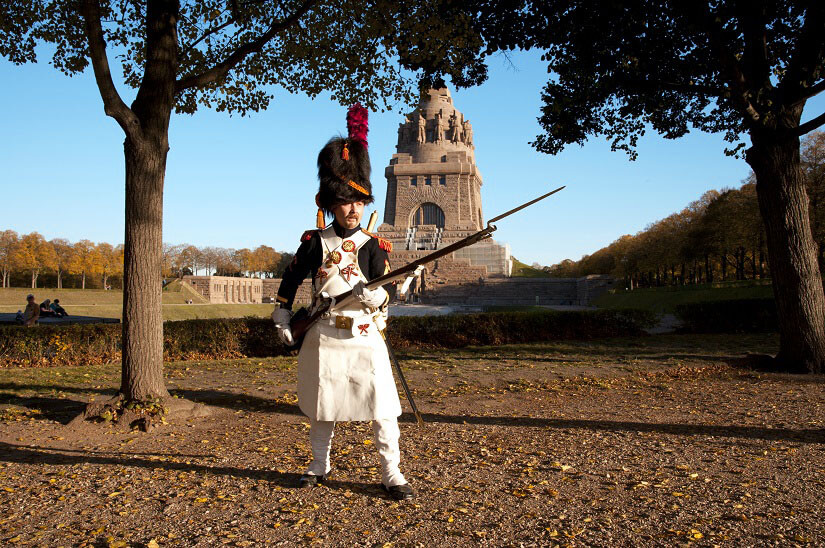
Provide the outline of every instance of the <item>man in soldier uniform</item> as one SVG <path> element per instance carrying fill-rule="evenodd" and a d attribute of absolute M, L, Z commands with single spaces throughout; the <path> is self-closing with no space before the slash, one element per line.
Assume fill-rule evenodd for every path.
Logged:
<path fill-rule="evenodd" d="M 272 316 L 281 339 L 287 346 L 294 343 L 289 324 L 294 297 L 301 282 L 311 273 L 313 295 L 312 312 L 329 299 L 351 290 L 355 298 L 352 304 L 335 305 L 307 331 L 298 356 L 298 393 L 300 410 L 310 419 L 310 438 L 313 460 L 299 481 L 300 487 L 312 487 L 324 481 L 330 473 L 330 448 L 335 421 L 371 421 L 382 469 L 382 488 L 398 501 L 413 498 L 413 492 L 400 470 L 399 430 L 397 422 L 401 409 L 386 346 L 381 333 L 385 326 L 387 304 L 394 289 L 391 285 L 370 290 L 364 283 L 389 271 L 388 253 L 392 245 L 359 227 L 365 204 L 372 203 L 369 160 L 366 144 L 366 115 L 363 111 L 363 136 L 350 129 L 350 138 L 333 138 L 321 151 L 318 158 L 320 188 L 316 200 L 319 210 L 319 228 L 304 233 L 293 261 L 284 274 L 277 296 L 278 304 Z M 333 217 L 333 222 L 323 228 L 324 215 Z"/>

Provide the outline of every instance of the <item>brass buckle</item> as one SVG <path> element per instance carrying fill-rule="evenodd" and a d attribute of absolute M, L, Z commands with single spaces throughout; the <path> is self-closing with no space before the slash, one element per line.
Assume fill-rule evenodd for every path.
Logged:
<path fill-rule="evenodd" d="M 339 329 L 344 329 L 351 330 L 353 325 L 353 318 L 346 316 L 335 316 L 335 327 Z"/>

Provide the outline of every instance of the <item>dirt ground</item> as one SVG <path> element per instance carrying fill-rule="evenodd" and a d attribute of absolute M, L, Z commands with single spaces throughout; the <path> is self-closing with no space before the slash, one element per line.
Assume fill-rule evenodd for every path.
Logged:
<path fill-rule="evenodd" d="M 98 424 L 75 429 L 64 425 L 90 402 L 112 395 L 119 379 L 119 366 L 2 370 L 0 386 L 0 544 L 18 546 L 242 546 L 306 544 L 384 546 L 745 546 L 825 545 L 825 395 L 822 378 L 758 372 L 742 367 L 745 352 L 775 352 L 778 340 L 771 335 L 715 336 L 660 335 L 635 339 L 527 345 L 442 351 L 407 351 L 400 357 L 427 425 L 419 429 L 408 412 L 401 417 L 402 468 L 418 496 L 412 502 L 390 501 L 379 488 L 378 462 L 368 423 L 338 424 L 333 442 L 333 476 L 327 485 L 304 491 L 293 487 L 309 459 L 308 423 L 296 407 L 294 358 L 168 364 L 168 384 L 173 394 L 213 406 L 211 417 L 166 425 L 148 434 Z"/>

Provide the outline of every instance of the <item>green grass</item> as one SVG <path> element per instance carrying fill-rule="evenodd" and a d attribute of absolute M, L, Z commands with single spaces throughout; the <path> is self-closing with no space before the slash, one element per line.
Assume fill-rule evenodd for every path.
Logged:
<path fill-rule="evenodd" d="M 10 307 L 16 307 L 13 311 L 26 308 L 26 296 L 30 293 L 35 295 L 36 302 L 40 303 L 48 298 L 52 300 L 59 299 L 62 306 L 73 305 L 122 305 L 122 291 L 118 290 L 107 291 L 98 289 L 89 289 L 85 290 L 75 289 L 17 288 L 1 288 L 0 293 L 0 305 L 6 305 Z"/>
<path fill-rule="evenodd" d="M 512 277 L 542 278 L 550 277 L 548 273 L 542 270 L 534 268 L 521 262 L 512 257 L 513 263 Z"/>
<path fill-rule="evenodd" d="M 6 305 L 16 307 L 15 310 L 25 308 L 27 295 L 31 293 L 35 295 L 36 302 L 40 303 L 47 298 L 52 300 L 59 299 L 62 306 L 89 306 L 114 305 L 121 307 L 123 296 L 122 290 L 79 289 L 23 288 L 6 288 L 0 290 L 0 306 Z M 178 280 L 174 280 L 162 290 L 163 304 L 186 304 L 186 301 L 191 299 L 194 303 L 201 303 L 208 304 L 208 300 L 187 284 L 183 284 Z"/>
<path fill-rule="evenodd" d="M 163 305 L 163 311 L 164 321 L 170 321 L 192 319 L 232 318 L 249 317 L 269 317 L 274 309 L 274 304 L 210 304 L 208 305 Z"/>
<path fill-rule="evenodd" d="M 607 293 L 594 300 L 593 304 L 601 308 L 616 309 L 636 308 L 648 310 L 659 313 L 673 313 L 677 305 L 690 303 L 725 300 L 744 299 L 761 299 L 773 297 L 772 287 L 768 285 L 745 285 L 739 284 L 723 285 L 719 284 L 675 287 L 649 288 L 627 291 L 619 289 L 612 293 Z"/>
<path fill-rule="evenodd" d="M 164 321 L 171 321 L 191 319 L 234 318 L 251 316 L 256 317 L 269 317 L 274 309 L 274 304 L 163 304 L 163 315 Z M 70 315 L 83 316 L 91 316 L 105 318 L 122 318 L 122 306 L 119 302 L 117 305 L 108 304 L 96 305 L 68 305 L 64 307 Z M 13 313 L 25 306 L 0 305 L 0 313 Z"/>

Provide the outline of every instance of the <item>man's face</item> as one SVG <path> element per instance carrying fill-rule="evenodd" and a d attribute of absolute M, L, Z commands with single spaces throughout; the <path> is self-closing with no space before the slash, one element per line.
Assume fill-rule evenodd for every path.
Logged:
<path fill-rule="evenodd" d="M 364 211 L 364 203 L 360 201 L 359 202 L 355 202 L 343 204 L 334 207 L 332 211 L 337 222 L 340 226 L 349 229 L 356 228 L 359 224 Z"/>

